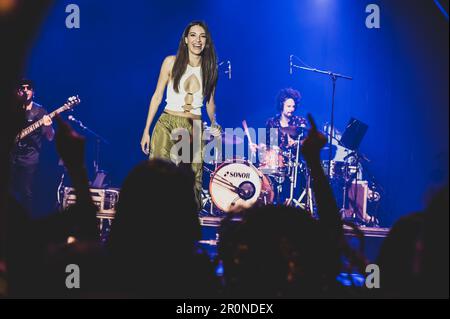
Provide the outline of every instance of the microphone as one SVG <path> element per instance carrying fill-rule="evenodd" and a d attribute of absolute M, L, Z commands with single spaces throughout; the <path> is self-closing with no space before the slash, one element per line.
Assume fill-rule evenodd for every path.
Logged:
<path fill-rule="evenodd" d="M 74 116 L 70 115 L 68 116 L 68 120 L 75 122 L 78 122 L 78 120 L 76 120 Z"/>
<path fill-rule="evenodd" d="M 292 75 L 292 59 L 293 55 L 291 54 L 289 57 L 289 74 Z"/>
<path fill-rule="evenodd" d="M 68 118 L 68 120 L 76 123 L 82 128 L 84 129 L 86 128 L 81 121 L 77 120 L 73 115 L 69 115 Z"/>
<path fill-rule="evenodd" d="M 228 78 L 231 79 L 232 75 L 231 61 L 230 63 L 229 59 L 227 62 L 228 66 Z"/>

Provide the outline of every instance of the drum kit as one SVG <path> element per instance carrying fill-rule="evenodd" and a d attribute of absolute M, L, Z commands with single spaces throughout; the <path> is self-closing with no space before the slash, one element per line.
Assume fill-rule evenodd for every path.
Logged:
<path fill-rule="evenodd" d="M 288 126 L 279 128 L 280 133 L 289 135 L 290 146 L 285 148 L 263 144 L 257 145 L 253 143 L 248 132 L 247 123 L 243 121 L 244 131 L 247 136 L 251 152 L 250 159 L 243 157 L 226 158 L 204 164 L 204 170 L 210 179 L 207 188 L 203 190 L 203 214 L 220 217 L 255 205 L 264 205 L 268 204 L 289 205 L 302 208 L 312 216 L 316 216 L 314 199 L 309 171 L 298 147 L 306 136 L 306 128 Z M 362 181 L 362 168 L 360 156 L 356 150 L 347 147 L 349 143 L 340 143 L 346 133 L 342 134 L 334 129 L 331 135 L 329 125 L 325 125 L 322 132 L 329 137 L 333 136 L 332 140 L 322 151 L 321 159 L 324 171 L 329 174 L 330 182 L 337 197 L 338 205 L 348 206 L 349 198 L 347 194 L 352 187 L 352 183 Z M 224 145 L 235 145 L 244 143 L 245 138 L 228 133 L 222 133 L 221 140 Z M 256 162 L 253 160 L 257 152 Z"/>
<path fill-rule="evenodd" d="M 222 162 L 210 162 L 204 165 L 204 170 L 209 176 L 208 190 L 203 189 L 203 212 L 213 216 L 218 216 L 256 205 L 277 204 L 293 205 L 301 207 L 313 214 L 313 198 L 309 183 L 308 171 L 305 163 L 300 156 L 299 145 L 306 136 L 306 129 L 294 127 L 280 128 L 281 132 L 295 138 L 295 142 L 287 149 L 282 149 L 277 146 L 268 146 L 264 144 L 257 145 L 252 143 L 249 136 L 249 141 L 253 146 L 252 156 L 258 153 L 257 162 L 243 158 L 236 158 L 226 159 Z M 229 134 L 222 133 L 222 143 L 234 145 L 244 143 L 243 138 Z M 301 184 L 303 191 L 299 198 L 294 198 L 295 190 L 299 188 Z M 301 174 L 304 183 L 299 183 Z"/>

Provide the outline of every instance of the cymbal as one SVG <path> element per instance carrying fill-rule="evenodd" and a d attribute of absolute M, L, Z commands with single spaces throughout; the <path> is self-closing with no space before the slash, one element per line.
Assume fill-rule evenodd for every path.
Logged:
<path fill-rule="evenodd" d="M 295 138 L 302 134 L 306 131 L 306 128 L 293 126 L 289 126 L 285 127 L 280 127 L 280 131 L 284 134 L 287 134 Z"/>
<path fill-rule="evenodd" d="M 223 132 L 221 135 L 221 137 L 224 143 L 230 145 L 230 144 L 234 145 L 241 144 L 244 142 L 243 138 L 240 137 L 236 135 Z"/>
<path fill-rule="evenodd" d="M 245 141 L 244 140 L 243 138 L 236 135 L 224 132 L 222 132 L 219 138 L 220 138 L 222 142 L 228 145 L 236 145 L 241 144 Z M 211 135 L 210 137 L 210 141 L 212 141 L 214 138 L 215 137 Z"/>

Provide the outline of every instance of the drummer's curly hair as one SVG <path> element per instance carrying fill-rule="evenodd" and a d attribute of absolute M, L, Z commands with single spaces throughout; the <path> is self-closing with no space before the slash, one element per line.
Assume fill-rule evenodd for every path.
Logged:
<path fill-rule="evenodd" d="M 294 100 L 296 108 L 297 108 L 300 102 L 302 96 L 301 96 L 300 92 L 292 88 L 285 88 L 280 90 L 278 94 L 276 99 L 276 103 L 277 109 L 281 112 L 283 109 L 283 105 L 286 100 L 290 98 Z"/>

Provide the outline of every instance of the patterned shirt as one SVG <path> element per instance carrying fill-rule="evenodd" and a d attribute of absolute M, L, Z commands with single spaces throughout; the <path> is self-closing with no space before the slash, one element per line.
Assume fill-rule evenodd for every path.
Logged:
<path fill-rule="evenodd" d="M 288 138 L 287 134 L 281 132 L 280 129 L 282 127 L 280 122 L 281 118 L 281 114 L 274 117 L 269 119 L 266 124 L 266 141 L 267 145 L 273 145 L 271 146 L 278 145 L 281 149 L 285 150 L 289 150 Z M 292 116 L 289 120 L 289 126 L 300 128 L 307 128 L 307 121 L 303 118 L 299 116 Z M 277 128 L 277 134 L 270 134 L 272 128 Z"/>

